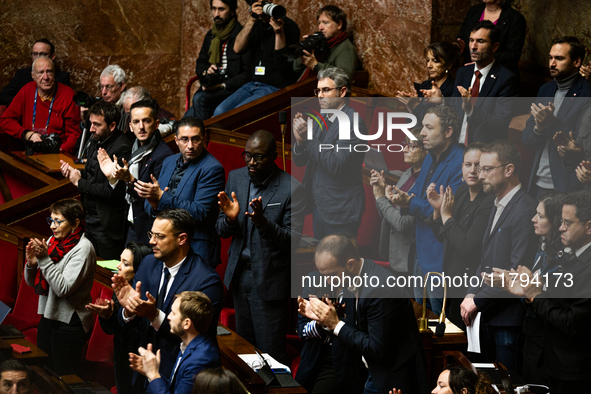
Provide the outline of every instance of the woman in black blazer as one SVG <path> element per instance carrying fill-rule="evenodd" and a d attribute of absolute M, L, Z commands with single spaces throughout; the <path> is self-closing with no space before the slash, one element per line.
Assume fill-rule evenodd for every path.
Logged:
<path fill-rule="evenodd" d="M 442 187 L 438 193 L 434 188 L 434 184 L 430 185 L 427 191 L 427 197 L 435 211 L 429 221 L 437 238 L 444 243 L 443 258 L 443 272 L 447 276 L 456 276 L 463 277 L 464 273 L 469 277 L 475 275 L 481 259 L 482 243 L 493 205 L 494 195 L 487 195 L 483 190 L 478 170 L 481 151 L 483 143 L 476 142 L 469 145 L 464 154 L 464 161 L 462 165 L 462 172 L 464 184 L 457 189 L 455 196 L 449 186 L 444 192 Z M 460 306 L 467 289 L 463 287 L 449 287 L 448 292 L 448 319 L 463 329 L 464 325 L 460 313 Z"/>
<path fill-rule="evenodd" d="M 480 21 L 487 19 L 496 24 L 501 30 L 500 45 L 495 54 L 495 60 L 515 73 L 519 79 L 518 63 L 520 59 L 525 40 L 526 30 L 526 21 L 523 15 L 511 7 L 511 0 L 483 0 L 483 3 L 471 7 L 468 12 L 462 24 L 458 37 L 458 39 L 463 49 L 462 55 L 464 64 L 472 62 L 470 56 L 469 43 L 469 39 L 472 28 Z"/>

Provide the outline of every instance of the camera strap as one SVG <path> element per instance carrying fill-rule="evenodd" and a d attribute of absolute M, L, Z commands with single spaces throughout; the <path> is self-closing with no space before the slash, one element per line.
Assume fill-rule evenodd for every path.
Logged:
<path fill-rule="evenodd" d="M 47 132 L 49 124 L 53 106 L 57 95 L 57 84 L 56 84 L 53 95 L 50 105 L 46 123 L 45 127 L 45 131 Z M 36 109 L 38 93 L 38 88 L 36 88 L 34 100 L 34 104 L 32 120 L 32 130 L 36 129 L 35 128 L 36 113 Z"/>

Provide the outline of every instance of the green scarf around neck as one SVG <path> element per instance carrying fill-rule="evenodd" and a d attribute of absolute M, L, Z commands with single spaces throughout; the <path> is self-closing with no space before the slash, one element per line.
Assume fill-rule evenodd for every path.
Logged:
<path fill-rule="evenodd" d="M 234 27 L 236 23 L 236 19 L 234 16 L 229 22 L 226 26 L 222 28 L 214 25 L 212 29 L 213 38 L 208 52 L 209 56 L 209 63 L 217 65 L 221 64 L 222 58 L 221 43 L 225 41 L 229 38 Z"/>

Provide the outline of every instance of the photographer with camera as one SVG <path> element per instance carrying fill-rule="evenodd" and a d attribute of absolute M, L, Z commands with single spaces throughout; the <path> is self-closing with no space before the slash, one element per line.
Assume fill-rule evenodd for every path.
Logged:
<path fill-rule="evenodd" d="M 210 7 L 212 12 L 214 24 L 213 28 L 206 33 L 196 64 L 195 74 L 199 76 L 200 88 L 193 97 L 192 107 L 188 109 L 184 116 L 192 116 L 204 120 L 210 118 L 217 106 L 239 88 L 250 80 L 250 66 L 244 53 L 238 55 L 234 50 L 234 43 L 243 26 L 236 20 L 237 0 L 210 0 Z"/>
<path fill-rule="evenodd" d="M 314 75 L 319 71 L 332 66 L 342 69 L 352 78 L 354 71 L 358 69 L 359 63 L 355 47 L 349 39 L 346 32 L 347 28 L 347 20 L 346 15 L 341 9 L 334 5 L 327 5 L 319 10 L 317 14 L 318 28 L 318 32 L 309 36 L 305 36 L 303 41 L 296 46 L 295 53 L 300 57 L 294 61 L 293 66 L 294 71 L 301 74 L 298 82 Z"/>
<path fill-rule="evenodd" d="M 251 6 L 250 17 L 241 31 L 236 38 L 233 47 L 235 53 L 245 53 L 249 51 L 251 81 L 244 85 L 219 105 L 214 112 L 214 117 L 225 112 L 243 105 L 294 83 L 297 78 L 292 69 L 292 64 L 285 56 L 281 56 L 279 50 L 287 46 L 297 43 L 300 36 L 300 30 L 296 23 L 286 16 L 285 7 L 265 1 L 251 3 L 247 1 Z"/>
<path fill-rule="evenodd" d="M 58 153 L 60 149 L 65 152 L 72 153 L 80 132 L 78 125 L 80 120 L 78 109 L 73 100 L 74 92 L 71 88 L 56 81 L 54 64 L 52 60 L 45 56 L 39 56 L 34 62 L 32 68 L 32 75 L 33 81 L 25 85 L 17 94 L 0 118 L 0 132 L 22 139 L 27 148 L 27 152 Z"/>

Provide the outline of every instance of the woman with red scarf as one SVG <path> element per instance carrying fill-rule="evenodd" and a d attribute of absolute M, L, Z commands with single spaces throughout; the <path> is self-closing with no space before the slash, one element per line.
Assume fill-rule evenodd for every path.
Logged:
<path fill-rule="evenodd" d="M 46 244 L 45 240 L 31 239 L 26 248 L 26 265 L 24 275 L 28 285 L 35 288 L 35 293 L 39 295 L 38 313 L 42 316 L 38 327 L 37 346 L 49 355 L 48 367 L 59 375 L 76 374 L 82 351 L 94 322 L 94 315 L 84 307 L 91 301 L 90 291 L 92 287 L 96 268 L 96 254 L 90 241 L 85 237 L 82 223 L 84 219 L 84 211 L 81 203 L 74 199 L 65 199 L 52 204 L 50 208 L 51 217 L 46 218 L 53 233 Z"/>

